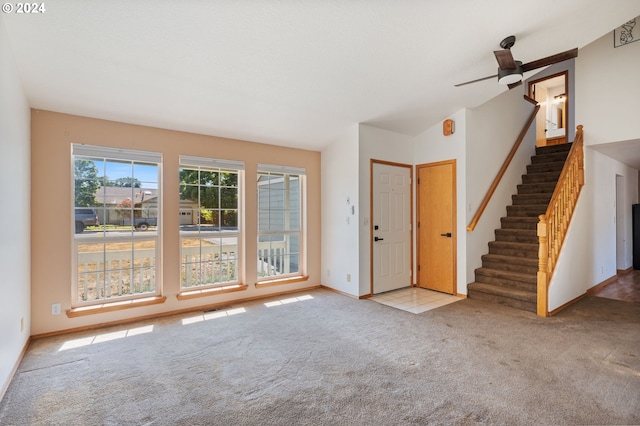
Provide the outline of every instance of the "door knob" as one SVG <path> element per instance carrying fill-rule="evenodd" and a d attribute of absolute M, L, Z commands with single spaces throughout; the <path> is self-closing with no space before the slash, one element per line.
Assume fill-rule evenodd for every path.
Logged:
<path fill-rule="evenodd" d="M 384 238 L 380 238 L 376 236 L 375 238 L 374 236 L 374 241 L 382 241 L 383 239 Z"/>
<path fill-rule="evenodd" d="M 444 236 L 450 238 L 452 237 L 452 233 L 448 232 L 450 233 L 445 233 L 439 234 L 442 236 Z"/>

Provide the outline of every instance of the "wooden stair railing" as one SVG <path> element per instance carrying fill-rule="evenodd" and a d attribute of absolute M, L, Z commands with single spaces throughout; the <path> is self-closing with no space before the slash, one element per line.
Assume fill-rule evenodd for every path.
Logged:
<path fill-rule="evenodd" d="M 583 125 L 578 125 L 576 135 L 548 207 L 546 213 L 539 216 L 537 231 L 539 243 L 539 269 L 537 275 L 537 314 L 545 317 L 549 315 L 548 306 L 548 292 L 549 284 L 565 238 L 581 189 L 584 184 L 584 174 Z"/>
<path fill-rule="evenodd" d="M 507 156 L 501 168 L 498 172 L 478 209 L 467 228 L 467 232 L 472 232 L 475 228 L 494 193 L 523 140 L 529 128 L 533 122 L 540 107 L 538 103 L 527 95 L 524 95 L 524 99 L 534 104 L 535 107 L 520 133 L 511 150 Z"/>

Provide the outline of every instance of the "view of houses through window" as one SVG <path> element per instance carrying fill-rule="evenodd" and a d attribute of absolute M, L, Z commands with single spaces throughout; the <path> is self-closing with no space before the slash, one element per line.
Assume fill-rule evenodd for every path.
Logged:
<path fill-rule="evenodd" d="M 74 221 L 75 301 L 75 305 L 158 293 L 156 278 L 156 261 L 158 257 L 159 181 L 160 154 L 125 150 L 119 150 L 83 145 L 73 145 L 74 191 Z"/>
<path fill-rule="evenodd" d="M 181 241 L 181 288 L 189 288 L 235 283 L 239 282 L 239 250 L 240 234 L 239 223 L 240 179 L 244 163 L 195 157 L 181 156 L 180 161 L 181 165 L 179 173 L 180 193 L 179 221 Z"/>

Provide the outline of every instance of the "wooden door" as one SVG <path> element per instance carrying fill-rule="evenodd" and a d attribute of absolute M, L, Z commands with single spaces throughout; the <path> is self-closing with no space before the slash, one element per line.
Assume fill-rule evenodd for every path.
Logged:
<path fill-rule="evenodd" d="M 417 166 L 418 186 L 417 194 L 418 240 L 418 286 L 433 290 L 456 295 L 456 205 L 455 201 L 456 169 L 455 159 L 440 162 Z"/>

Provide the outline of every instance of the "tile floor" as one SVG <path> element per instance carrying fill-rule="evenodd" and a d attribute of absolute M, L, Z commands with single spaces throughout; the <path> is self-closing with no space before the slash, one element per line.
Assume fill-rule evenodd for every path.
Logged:
<path fill-rule="evenodd" d="M 417 314 L 451 303 L 462 300 L 462 298 L 421 288 L 413 287 L 409 287 L 374 295 L 370 300 L 399 309 L 407 311 L 412 313 Z"/>

